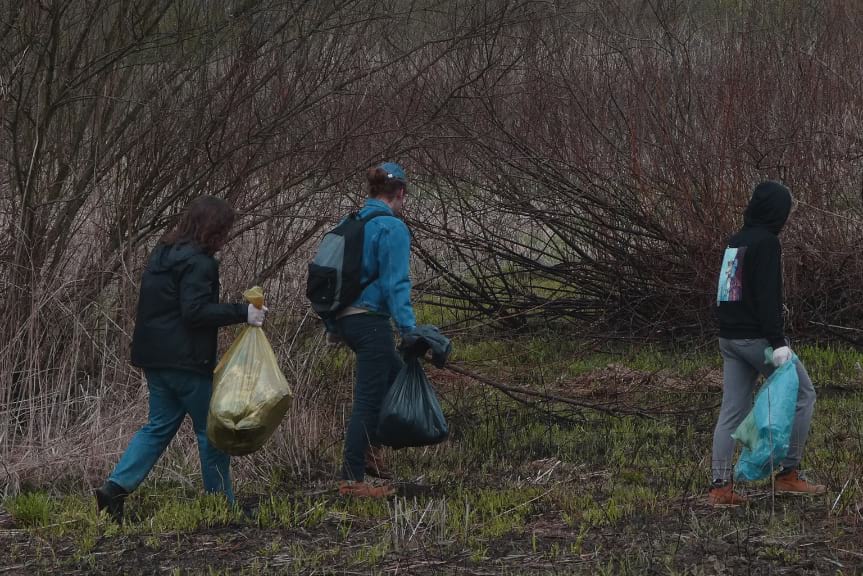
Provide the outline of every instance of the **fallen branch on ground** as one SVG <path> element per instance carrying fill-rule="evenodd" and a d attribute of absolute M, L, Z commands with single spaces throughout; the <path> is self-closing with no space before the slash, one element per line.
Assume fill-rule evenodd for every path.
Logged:
<path fill-rule="evenodd" d="M 580 401 L 567 397 L 537 391 L 524 388 L 505 385 L 494 381 L 486 377 L 457 366 L 447 365 L 444 369 L 465 376 L 496 389 L 517 401 L 526 404 L 533 405 L 519 395 L 526 396 L 575 407 L 593 410 L 615 416 L 638 416 L 643 418 L 654 419 L 660 416 L 676 416 L 696 414 L 714 410 L 718 407 L 718 403 L 707 407 L 689 409 L 685 410 L 654 410 L 648 411 L 641 409 L 624 407 Z M 645 379 L 645 383 L 649 382 L 650 377 Z"/>

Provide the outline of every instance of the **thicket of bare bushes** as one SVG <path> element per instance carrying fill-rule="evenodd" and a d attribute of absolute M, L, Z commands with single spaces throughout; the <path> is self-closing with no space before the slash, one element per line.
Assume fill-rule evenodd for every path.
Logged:
<path fill-rule="evenodd" d="M 228 298 L 253 282 L 263 282 L 276 310 L 270 330 L 286 369 L 298 384 L 299 403 L 288 424 L 307 433 L 285 443 L 307 442 L 283 453 L 302 468 L 300 453 L 333 426 L 314 412 L 323 392 L 309 369 L 316 357 L 296 338 L 313 326 L 301 298 L 307 253 L 322 229 L 362 198 L 361 171 L 383 158 L 402 160 L 415 178 L 410 204 L 423 293 L 460 310 L 461 317 L 490 316 L 507 326 L 524 327 L 531 316 L 572 321 L 581 329 L 640 336 L 711 333 L 710 305 L 723 237 L 735 227 L 752 185 L 763 177 L 783 178 L 802 202 L 785 237 L 790 321 L 801 333 L 823 325 L 860 327 L 863 271 L 856 251 L 861 224 L 862 6 L 849 0 L 794 1 L 650 0 L 539 2 L 524 0 L 327 0 L 200 2 L 180 0 L 33 0 L 0 7 L 0 94 L 2 173 L 0 188 L 0 456 L 10 485 L 40 464 L 74 462 L 99 469 L 140 421 L 140 377 L 126 365 L 139 274 L 147 252 L 180 208 L 201 192 L 229 198 L 243 215 L 223 256 L 223 287 Z"/>
<path fill-rule="evenodd" d="M 858 239 L 861 228 L 861 68 L 856 63 L 863 6 L 847 2 L 647 2 L 631 3 L 628 10 L 609 3 L 588 18 L 557 18 L 525 24 L 519 44 L 501 57 L 511 69 L 469 87 L 462 102 L 468 121 L 446 127 L 462 143 L 457 156 L 434 156 L 426 165 L 442 209 L 421 215 L 421 226 L 430 239 L 445 239 L 447 250 L 421 253 L 444 277 L 439 294 L 469 301 L 476 312 L 504 315 L 514 327 L 523 324 L 528 316 L 560 317 L 636 337 L 712 332 L 711 308 L 723 238 L 741 224 L 741 215 L 755 182 L 769 177 L 789 183 L 800 205 L 785 235 L 789 323 L 796 333 L 813 333 L 818 326 L 863 327 Z M 833 335 L 855 335 L 833 329 Z"/>

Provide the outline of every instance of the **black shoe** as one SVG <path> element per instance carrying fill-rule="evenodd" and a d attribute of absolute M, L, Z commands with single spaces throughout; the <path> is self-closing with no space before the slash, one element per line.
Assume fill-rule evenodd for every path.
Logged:
<path fill-rule="evenodd" d="M 109 480 L 104 483 L 101 487 L 95 490 L 95 495 L 99 512 L 105 510 L 113 521 L 119 524 L 123 522 L 123 516 L 124 500 L 129 495 L 127 491 L 115 483 Z"/>

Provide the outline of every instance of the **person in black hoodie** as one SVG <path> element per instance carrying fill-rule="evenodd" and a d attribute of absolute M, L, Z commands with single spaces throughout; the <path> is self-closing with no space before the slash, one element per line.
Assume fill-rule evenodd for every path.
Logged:
<path fill-rule="evenodd" d="M 723 361 L 723 395 L 721 408 L 714 434 L 712 464 L 713 483 L 709 492 L 709 500 L 715 506 L 733 506 L 745 503 L 747 499 L 735 492 L 731 478 L 734 440 L 730 437 L 751 409 L 753 392 L 759 376 L 768 377 L 775 368 L 791 360 L 793 356 L 783 330 L 783 294 L 782 253 L 779 235 L 792 211 L 793 199 L 789 189 L 778 182 L 766 181 L 757 185 L 744 214 L 744 227 L 730 238 L 724 254 L 717 293 L 717 309 L 720 337 L 719 343 Z M 815 390 L 803 364 L 798 361 L 799 391 L 789 451 L 775 480 L 774 488 L 777 493 L 818 494 L 825 492 L 826 487 L 809 483 L 798 470 L 811 422 L 815 401 Z M 773 348 L 772 365 L 765 364 L 765 351 Z"/>
<path fill-rule="evenodd" d="M 198 443 L 203 483 L 206 491 L 223 493 L 230 502 L 234 501 L 229 470 L 229 457 L 212 446 L 207 439 L 206 424 L 217 352 L 217 331 L 219 327 L 246 322 L 257 327 L 263 324 L 266 310 L 239 303 L 219 304 L 219 264 L 214 255 L 226 241 L 235 217 L 234 210 L 223 199 L 205 196 L 193 201 L 182 215 L 175 228 L 163 237 L 152 253 L 142 278 L 131 352 L 132 365 L 144 369 L 149 391 L 149 422 L 136 433 L 111 475 L 96 492 L 97 506 L 117 521 L 122 521 L 124 499 L 143 481 L 175 435 L 186 415 L 190 415 Z"/>

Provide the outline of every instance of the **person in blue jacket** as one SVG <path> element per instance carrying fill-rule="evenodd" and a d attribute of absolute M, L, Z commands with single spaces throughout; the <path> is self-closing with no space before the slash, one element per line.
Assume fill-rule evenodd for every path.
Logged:
<path fill-rule="evenodd" d="M 210 444 L 205 431 L 217 353 L 217 332 L 219 327 L 246 322 L 256 326 L 262 325 L 266 311 L 244 303 L 219 303 L 219 264 L 214 255 L 225 243 L 235 218 L 234 209 L 222 199 L 204 196 L 190 203 L 175 227 L 162 238 L 151 254 L 142 278 L 131 351 L 131 364 L 144 370 L 149 391 L 149 416 L 147 424 L 136 433 L 110 476 L 96 492 L 98 510 L 106 510 L 115 521 L 122 521 L 124 500 L 146 477 L 177 432 L 187 413 L 191 418 L 198 444 L 204 488 L 208 492 L 223 493 L 230 502 L 234 501 L 229 470 L 229 457 Z"/>
<path fill-rule="evenodd" d="M 359 214 L 360 218 L 375 212 L 387 213 L 370 220 L 365 224 L 361 281 L 363 285 L 372 280 L 354 303 L 341 311 L 334 322 L 327 325 L 327 339 L 331 344 L 342 341 L 356 354 L 356 380 L 352 410 L 346 434 L 340 494 L 367 497 L 385 497 L 395 492 L 391 485 L 373 485 L 365 482 L 365 472 L 381 478 L 392 477 L 383 465 L 380 446 L 376 435 L 377 421 L 383 398 L 404 364 L 396 349 L 391 319 L 403 338 L 416 330 L 416 320 L 411 301 L 411 282 L 409 272 L 411 235 L 401 217 L 407 194 L 407 179 L 403 169 L 398 163 L 386 162 L 367 171 L 368 197 Z"/>

